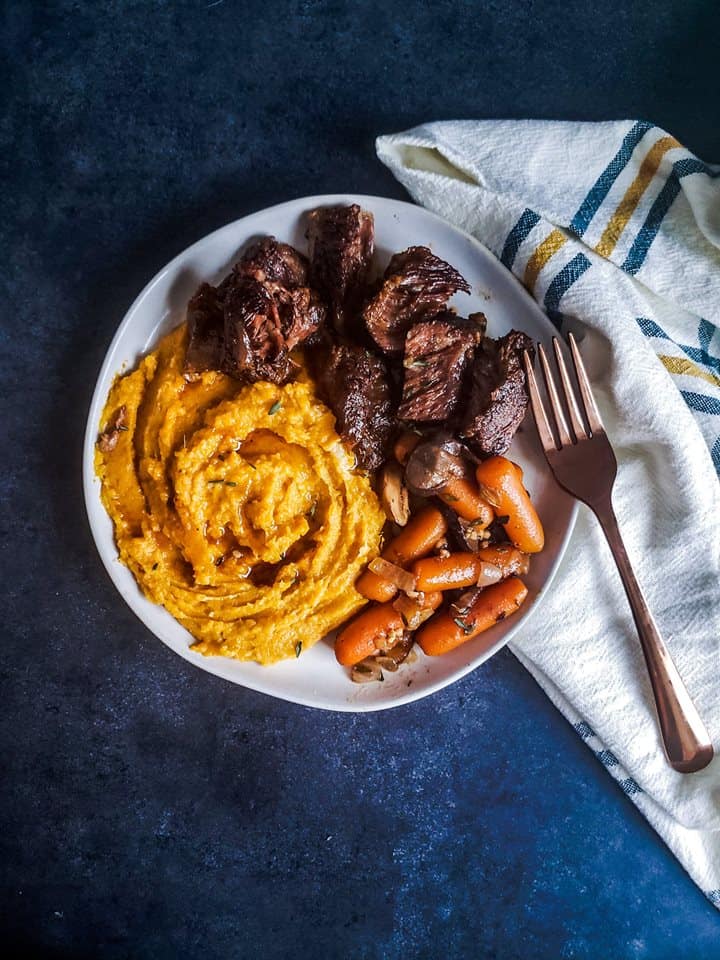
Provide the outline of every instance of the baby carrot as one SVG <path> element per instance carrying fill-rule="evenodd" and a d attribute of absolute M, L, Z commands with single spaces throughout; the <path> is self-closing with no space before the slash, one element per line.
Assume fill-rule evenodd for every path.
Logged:
<path fill-rule="evenodd" d="M 503 456 L 494 456 L 480 463 L 475 471 L 480 491 L 493 506 L 498 516 L 506 517 L 502 524 L 508 537 L 516 547 L 526 553 L 536 553 L 542 550 L 544 545 L 544 531 L 537 513 L 523 485 L 521 468 Z"/>
<path fill-rule="evenodd" d="M 447 523 L 439 510 L 431 505 L 419 511 L 409 522 L 403 530 L 382 552 L 382 558 L 404 568 L 417 559 L 429 553 L 444 536 L 447 531 Z M 361 594 L 369 599 L 384 602 L 391 600 L 397 592 L 397 586 L 367 569 L 356 582 L 356 588 Z"/>
<path fill-rule="evenodd" d="M 337 661 L 344 666 L 351 666 L 381 650 L 389 650 L 402 639 L 404 632 L 404 625 L 400 615 L 390 603 L 369 607 L 347 625 L 337 636 L 335 643 L 335 653 Z"/>
<path fill-rule="evenodd" d="M 403 431 L 396 440 L 393 446 L 393 451 L 395 458 L 400 464 L 404 466 L 412 452 L 422 439 L 420 435 L 410 431 Z"/>
<path fill-rule="evenodd" d="M 454 617 L 450 609 L 443 609 L 417 631 L 416 640 L 425 654 L 434 656 L 449 652 L 514 613 L 524 601 L 528 591 L 524 584 L 516 577 L 511 577 L 479 592 L 476 599 L 468 611 L 461 617 Z"/>
<path fill-rule="evenodd" d="M 469 521 L 475 521 L 477 527 L 483 529 L 490 525 L 494 516 L 491 506 L 480 494 L 478 490 L 472 482 L 462 477 L 451 477 L 438 496 L 447 504 L 462 518 Z"/>
<path fill-rule="evenodd" d="M 485 548 L 476 553 L 455 553 L 445 557 L 429 557 L 416 561 L 411 568 L 416 577 L 416 590 L 421 591 L 438 591 L 469 587 L 477 583 L 483 564 L 487 563 L 499 568 L 502 578 L 515 574 L 525 574 L 528 568 L 528 557 L 510 544 L 501 544 Z"/>

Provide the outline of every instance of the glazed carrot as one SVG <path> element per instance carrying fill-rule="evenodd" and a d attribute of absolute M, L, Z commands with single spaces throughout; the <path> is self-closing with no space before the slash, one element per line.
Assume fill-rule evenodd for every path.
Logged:
<path fill-rule="evenodd" d="M 404 529 L 389 545 L 383 552 L 384 558 L 403 567 L 430 552 L 445 535 L 447 531 L 447 523 L 441 512 L 436 507 L 428 506 L 420 510 L 412 519 Z"/>
<path fill-rule="evenodd" d="M 351 666 L 381 650 L 388 650 L 401 640 L 405 630 L 401 615 L 389 603 L 370 607 L 365 610 L 345 627 L 337 636 L 335 643 L 335 655 L 339 663 L 344 666 Z"/>
<path fill-rule="evenodd" d="M 409 522 L 403 530 L 382 552 L 382 558 L 399 566 L 406 567 L 415 560 L 429 553 L 444 536 L 447 530 L 447 523 L 439 510 L 431 505 L 419 511 Z M 397 586 L 367 569 L 356 582 L 356 588 L 361 594 L 369 599 L 384 602 L 391 600 L 397 592 Z"/>
<path fill-rule="evenodd" d="M 525 553 L 536 553 L 542 550 L 544 545 L 544 531 L 537 513 L 523 485 L 521 468 L 503 456 L 494 456 L 480 463 L 475 471 L 480 491 L 493 506 L 498 516 L 506 516 L 508 520 L 502 524 L 506 533 L 513 544 Z"/>
<path fill-rule="evenodd" d="M 463 617 L 453 617 L 451 609 L 443 609 L 417 631 L 416 640 L 425 654 L 435 656 L 451 651 L 512 614 L 521 606 L 527 595 L 527 587 L 516 577 L 511 577 L 479 592 L 474 603 Z"/>
<path fill-rule="evenodd" d="M 468 553 L 456 553 L 446 557 L 429 557 L 416 561 L 411 568 L 416 577 L 416 588 L 421 591 L 439 591 L 472 586 L 477 583 L 481 563 L 480 554 Z"/>
<path fill-rule="evenodd" d="M 439 591 L 469 587 L 477 583 L 485 562 L 499 568 L 502 578 L 515 574 L 528 572 L 528 557 L 510 544 L 501 544 L 485 548 L 476 553 L 462 552 L 452 554 L 446 557 L 430 557 L 418 560 L 412 565 L 412 571 L 416 577 L 416 589 L 420 591 Z"/>
<path fill-rule="evenodd" d="M 422 439 L 418 434 L 410 431 L 403 431 L 396 440 L 393 447 L 393 451 L 395 458 L 400 464 L 404 466 L 412 452 Z"/>
<path fill-rule="evenodd" d="M 462 518 L 469 521 L 475 521 L 478 528 L 483 529 L 490 525 L 494 516 L 493 511 L 489 503 L 481 497 L 478 490 L 472 482 L 462 477 L 455 477 L 448 480 L 439 496 L 447 504 Z"/>
<path fill-rule="evenodd" d="M 356 582 L 355 586 L 357 591 L 363 596 L 370 600 L 380 603 L 384 603 L 391 600 L 397 593 L 397 587 L 389 581 L 376 574 L 367 568 L 360 576 Z"/>

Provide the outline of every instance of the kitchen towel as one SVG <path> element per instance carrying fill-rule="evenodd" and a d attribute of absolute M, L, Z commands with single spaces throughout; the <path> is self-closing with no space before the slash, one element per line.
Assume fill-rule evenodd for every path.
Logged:
<path fill-rule="evenodd" d="M 720 909 L 720 483 L 720 167 L 701 162 L 674 138 L 648 122 L 449 121 L 429 124 L 377 139 L 377 154 L 418 202 L 476 237 L 522 282 L 561 332 L 573 329 L 578 339 L 620 467 L 613 502 L 635 569 L 676 664 L 710 732 L 717 756 L 704 771 L 686 776 L 671 770 L 664 758 L 648 676 L 622 587 L 597 521 L 584 507 L 556 578 L 542 605 L 510 647 L 671 849 L 709 899 Z"/>

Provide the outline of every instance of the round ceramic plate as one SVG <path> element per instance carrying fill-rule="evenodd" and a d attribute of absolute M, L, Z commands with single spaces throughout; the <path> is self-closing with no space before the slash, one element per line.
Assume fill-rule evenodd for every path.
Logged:
<path fill-rule="evenodd" d="M 421 698 L 455 681 L 484 662 L 521 630 L 549 587 L 568 540 L 575 519 L 576 505 L 556 485 L 548 470 L 529 417 L 521 427 L 508 454 L 523 466 L 525 479 L 546 529 L 545 551 L 532 558 L 531 571 L 525 579 L 530 594 L 519 614 L 443 657 L 427 658 L 418 650 L 417 659 L 380 683 L 352 684 L 347 671 L 336 663 L 330 639 L 319 643 L 300 658 L 267 667 L 219 657 L 205 657 L 189 649 L 193 638 L 165 609 L 145 599 L 129 570 L 119 562 L 110 520 L 100 500 L 100 486 L 92 467 L 101 411 L 115 375 L 128 370 L 168 331 L 185 320 L 186 303 L 201 281 L 219 282 L 236 260 L 238 252 L 253 236 L 271 234 L 304 250 L 304 214 L 315 206 L 357 203 L 375 215 L 377 263 L 384 268 L 391 254 L 413 245 L 426 245 L 458 269 L 471 285 L 472 294 L 455 298 L 462 315 L 481 310 L 488 316 L 488 332 L 496 338 L 516 327 L 537 340 L 549 337 L 554 331 L 549 321 L 517 281 L 479 242 L 421 207 L 399 201 L 367 196 L 332 195 L 298 199 L 258 212 L 219 229 L 181 253 L 152 279 L 130 308 L 113 339 L 100 372 L 89 413 L 84 444 L 83 470 L 84 492 L 91 529 L 103 563 L 120 594 L 149 630 L 179 655 L 204 670 L 251 689 L 305 705 L 344 711 L 382 710 Z"/>

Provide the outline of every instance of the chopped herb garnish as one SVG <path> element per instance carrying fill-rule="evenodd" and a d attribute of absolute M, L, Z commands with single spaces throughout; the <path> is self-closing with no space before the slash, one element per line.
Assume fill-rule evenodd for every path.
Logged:
<path fill-rule="evenodd" d="M 449 503 L 456 502 L 460 499 L 458 497 L 448 493 L 442 494 L 442 499 Z"/>
<path fill-rule="evenodd" d="M 270 407 L 268 412 L 270 415 L 274 415 L 276 413 L 280 410 L 282 405 L 280 401 L 275 401 Z"/>
<path fill-rule="evenodd" d="M 158 568 L 159 564 L 158 562 L 155 562 L 152 567 L 153 572 L 154 571 Z"/>
<path fill-rule="evenodd" d="M 238 482 L 225 480 L 224 482 L 226 486 L 235 487 L 236 487 Z"/>
<path fill-rule="evenodd" d="M 298 659 L 302 651 L 302 641 L 298 641 L 295 646 L 295 655 Z"/>
<path fill-rule="evenodd" d="M 219 479 L 212 479 L 208 481 L 208 485 L 224 484 L 224 480 L 220 479 Z"/>
<path fill-rule="evenodd" d="M 462 629 L 465 634 L 469 634 L 472 630 L 472 627 L 459 617 L 457 618 L 453 618 L 453 622 Z"/>

